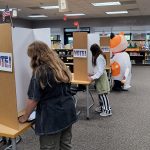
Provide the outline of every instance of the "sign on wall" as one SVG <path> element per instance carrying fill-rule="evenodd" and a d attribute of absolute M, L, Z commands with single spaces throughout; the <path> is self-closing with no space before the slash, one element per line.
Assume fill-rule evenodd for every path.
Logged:
<path fill-rule="evenodd" d="M 0 52 L 0 71 L 3 71 L 12 72 L 12 55 L 13 54 L 9 53 Z"/>
<path fill-rule="evenodd" d="M 87 50 L 85 49 L 74 49 L 73 52 L 73 57 L 80 58 L 86 58 L 87 56 Z"/>

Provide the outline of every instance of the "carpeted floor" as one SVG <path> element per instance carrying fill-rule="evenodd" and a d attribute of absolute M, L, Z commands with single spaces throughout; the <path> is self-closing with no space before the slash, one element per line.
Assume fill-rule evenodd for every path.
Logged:
<path fill-rule="evenodd" d="M 93 94 L 95 100 L 95 104 L 92 108 L 90 112 L 90 120 L 86 120 L 85 111 L 85 97 L 86 99 L 85 93 L 81 92 L 77 94 L 80 99 L 78 103 L 78 109 L 82 111 L 79 117 L 79 121 L 73 126 L 73 137 L 72 142 L 73 146 L 73 150 L 150 150 L 150 66 L 133 66 L 132 74 L 132 88 L 127 92 L 120 92 L 122 93 L 115 92 L 111 92 L 109 96 L 113 115 L 110 117 L 104 117 L 106 118 L 101 117 L 96 113 L 94 112 L 94 108 L 97 104 L 97 96 L 94 91 Z M 38 138 L 32 130 L 28 130 L 25 134 L 22 135 L 22 140 L 17 146 L 18 150 L 39 150 L 39 145 Z"/>

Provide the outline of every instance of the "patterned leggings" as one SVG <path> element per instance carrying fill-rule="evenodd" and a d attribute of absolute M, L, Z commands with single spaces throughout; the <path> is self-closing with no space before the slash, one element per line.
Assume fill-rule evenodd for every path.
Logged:
<path fill-rule="evenodd" d="M 104 94 L 98 94 L 99 99 L 99 103 L 102 110 L 103 111 L 107 113 L 111 113 L 111 107 L 109 103 L 108 95 L 106 93 Z"/>

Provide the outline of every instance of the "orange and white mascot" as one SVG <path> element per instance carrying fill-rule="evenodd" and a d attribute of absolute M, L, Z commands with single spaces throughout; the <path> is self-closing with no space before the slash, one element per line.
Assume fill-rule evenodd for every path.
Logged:
<path fill-rule="evenodd" d="M 128 43 L 124 35 L 125 34 L 121 32 L 119 35 L 114 35 L 112 32 L 110 38 L 110 48 L 112 55 L 111 61 L 112 77 L 114 81 L 114 84 L 112 90 L 119 91 L 127 90 L 132 86 L 130 85 L 131 79 L 131 63 L 130 59 L 129 54 L 125 51 L 128 46 Z"/>

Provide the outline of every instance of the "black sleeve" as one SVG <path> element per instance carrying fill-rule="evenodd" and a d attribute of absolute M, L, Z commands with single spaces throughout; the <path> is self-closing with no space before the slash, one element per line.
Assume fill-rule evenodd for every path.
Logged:
<path fill-rule="evenodd" d="M 33 76 L 32 77 L 29 85 L 28 92 L 28 98 L 36 101 L 40 101 L 41 97 L 41 89 L 39 79 Z"/>

